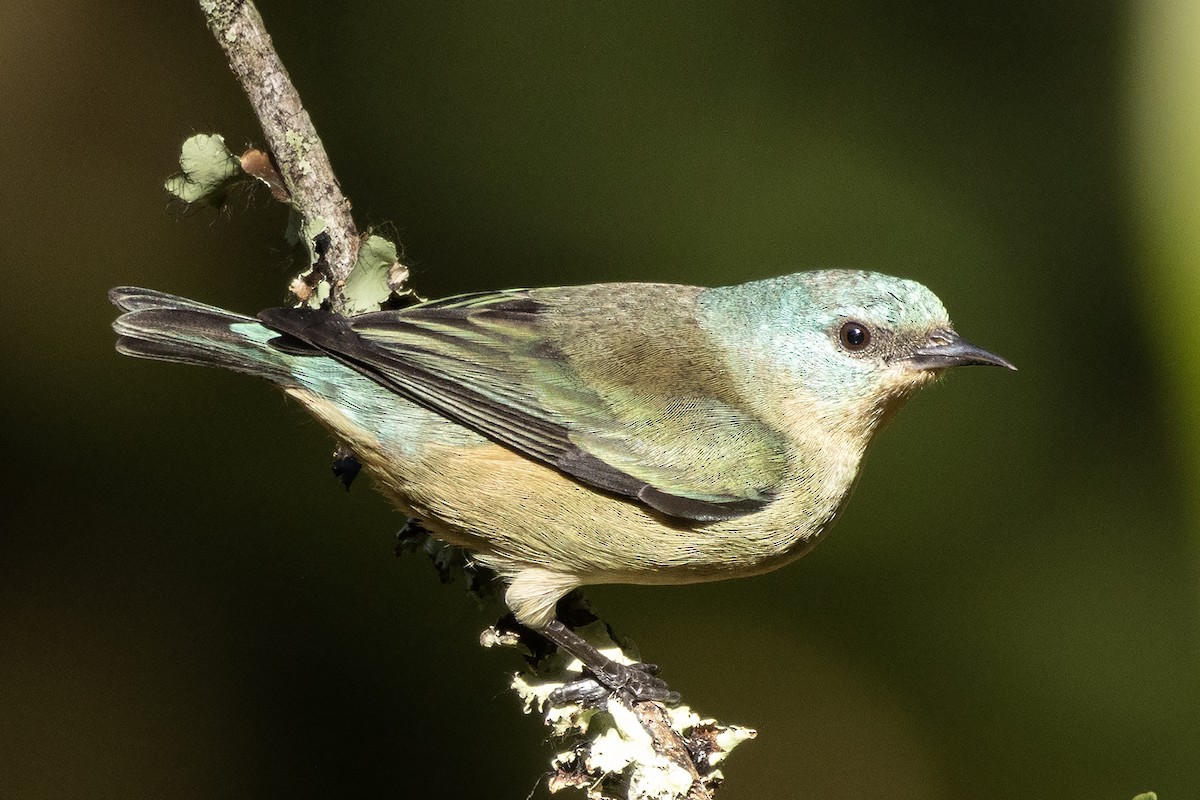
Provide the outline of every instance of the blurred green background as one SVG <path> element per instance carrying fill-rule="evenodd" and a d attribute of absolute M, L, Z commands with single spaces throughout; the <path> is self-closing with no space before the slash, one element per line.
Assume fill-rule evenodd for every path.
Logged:
<path fill-rule="evenodd" d="M 942 296 L 965 336 L 1016 361 L 1020 373 L 967 369 L 917 399 L 882 439 L 838 531 L 801 563 L 756 580 L 678 588 L 598 587 L 590 597 L 701 711 L 762 730 L 729 762 L 723 798 L 1126 798 L 1150 788 L 1164 798 L 1200 797 L 1200 607 L 1197 590 L 1200 443 L 1200 12 L 1183 2 L 869 2 L 361 4 L 265 0 L 260 7 L 324 139 L 359 221 L 399 234 L 421 293 L 627 279 L 723 284 L 815 267 L 864 267 L 918 279 Z M 3 313 L 5 470 L 0 516 L 0 797 L 526 797 L 545 763 L 543 732 L 504 689 L 514 658 L 476 646 L 485 617 L 419 558 L 392 558 L 392 535 L 402 521 L 362 482 L 347 495 L 330 476 L 327 435 L 268 386 L 233 374 L 119 358 L 112 350 L 110 285 L 137 283 L 248 312 L 279 303 L 299 260 L 282 242 L 283 210 L 263 197 L 235 199 L 229 212 L 172 213 L 160 185 L 190 132 L 222 132 L 233 147 L 262 142 L 253 117 L 193 3 L 3 3 L 6 43 L 0 54 Z"/>

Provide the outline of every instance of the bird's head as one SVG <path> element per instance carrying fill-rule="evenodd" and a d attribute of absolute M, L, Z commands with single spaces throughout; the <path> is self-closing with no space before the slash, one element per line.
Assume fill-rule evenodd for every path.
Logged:
<path fill-rule="evenodd" d="M 957 334 L 941 301 L 927 288 L 916 282 L 865 271 L 827 270 L 794 274 L 719 290 L 710 303 L 724 307 L 724 318 L 736 321 L 727 327 L 724 340 L 732 355 L 768 392 L 784 392 L 788 416 L 809 414 L 866 432 L 873 430 L 919 388 L 955 366 L 990 365 L 1016 369 L 1008 360 L 969 343 Z"/>

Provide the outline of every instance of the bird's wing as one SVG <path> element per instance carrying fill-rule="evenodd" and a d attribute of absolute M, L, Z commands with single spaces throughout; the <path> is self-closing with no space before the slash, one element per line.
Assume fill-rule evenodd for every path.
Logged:
<path fill-rule="evenodd" d="M 603 287 L 501 292 L 460 296 L 404 309 L 345 318 L 322 311 L 286 308 L 263 311 L 259 318 L 269 327 L 304 341 L 385 385 L 405 397 L 487 437 L 596 488 L 627 496 L 670 516 L 699 522 L 730 519 L 758 510 L 770 502 L 786 467 L 787 448 L 781 437 L 739 404 L 704 348 L 686 297 L 677 296 L 678 287 L 646 284 L 637 326 L 615 305 L 595 302 Z"/>

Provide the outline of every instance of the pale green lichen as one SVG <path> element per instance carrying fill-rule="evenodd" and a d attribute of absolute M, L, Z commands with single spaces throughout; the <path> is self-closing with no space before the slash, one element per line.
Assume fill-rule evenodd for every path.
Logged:
<path fill-rule="evenodd" d="M 294 150 L 296 166 L 306 174 L 312 174 L 313 170 L 312 166 L 308 158 L 308 153 L 311 145 L 304 134 L 294 129 L 290 129 L 285 132 L 284 136 L 286 144 Z"/>
<path fill-rule="evenodd" d="M 744 742 L 753 739 L 758 735 L 756 730 L 738 726 L 717 726 L 717 731 L 713 739 L 717 746 L 707 759 L 709 765 L 714 766 L 724 760 L 733 749 Z M 707 719 L 699 723 L 705 725 L 715 725 L 715 720 Z"/>
<path fill-rule="evenodd" d="M 202 202 L 214 206 L 219 206 L 232 186 L 246 177 L 238 158 L 231 153 L 225 145 L 223 137 L 216 134 L 198 134 L 187 139 L 182 145 L 179 159 L 181 172 L 167 179 L 164 185 L 166 190 L 183 202 L 190 204 Z"/>
<path fill-rule="evenodd" d="M 328 229 L 328 221 L 323 217 L 319 216 L 315 216 L 303 222 L 301 231 L 305 241 L 310 243 L 314 241 L 317 236 Z"/>
<path fill-rule="evenodd" d="M 350 315 L 379 310 L 380 306 L 392 294 L 392 288 L 389 284 L 389 276 L 392 266 L 398 262 L 396 245 L 380 236 L 371 234 L 361 245 L 357 260 L 346 280 L 343 289 L 346 313 Z"/>
<path fill-rule="evenodd" d="M 314 268 L 310 266 L 293 280 L 288 289 L 303 303 L 317 309 L 328 300 L 331 292 L 330 284 L 325 278 L 314 275 Z M 312 244 L 317 236 L 326 230 L 328 225 L 324 217 L 319 216 L 304 221 L 299 214 L 294 212 L 289 217 L 287 239 L 294 244 L 303 241 L 307 247 L 314 264 L 317 258 Z"/>
<path fill-rule="evenodd" d="M 351 316 L 378 310 L 400 286 L 395 277 L 398 272 L 407 274 L 398 259 L 396 245 L 380 236 L 370 235 L 361 245 L 357 260 L 342 285 L 343 313 Z M 290 289 L 301 301 L 314 308 L 320 307 L 330 296 L 329 283 L 323 278 L 316 280 L 311 267 L 295 278 Z M 311 241 L 326 228 L 326 220 L 318 217 L 306 224 L 302 234 L 306 241 Z"/>

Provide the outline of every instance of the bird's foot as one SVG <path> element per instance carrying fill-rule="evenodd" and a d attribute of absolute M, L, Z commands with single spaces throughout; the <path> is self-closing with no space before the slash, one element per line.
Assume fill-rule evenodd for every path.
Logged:
<path fill-rule="evenodd" d="M 680 695 L 670 690 L 665 682 L 657 676 L 659 669 L 656 665 L 642 662 L 624 664 L 611 659 L 558 620 L 553 618 L 540 632 L 554 644 L 580 661 L 591 677 L 572 682 L 551 693 L 549 700 L 554 705 L 576 702 L 599 704 L 612 694 L 621 693 L 638 700 L 650 700 L 673 705 L 680 701 Z"/>
<path fill-rule="evenodd" d="M 585 706 L 598 706 L 611 695 L 620 692 L 629 695 L 634 701 L 647 700 L 661 702 L 667 705 L 677 705 L 681 699 L 679 693 L 671 690 L 663 679 L 658 677 L 659 667 L 654 664 L 639 662 L 631 664 L 623 664 L 613 661 L 588 669 L 594 674 L 568 683 L 550 694 L 549 700 L 552 705 L 564 705 L 572 703 L 579 703 Z"/>

